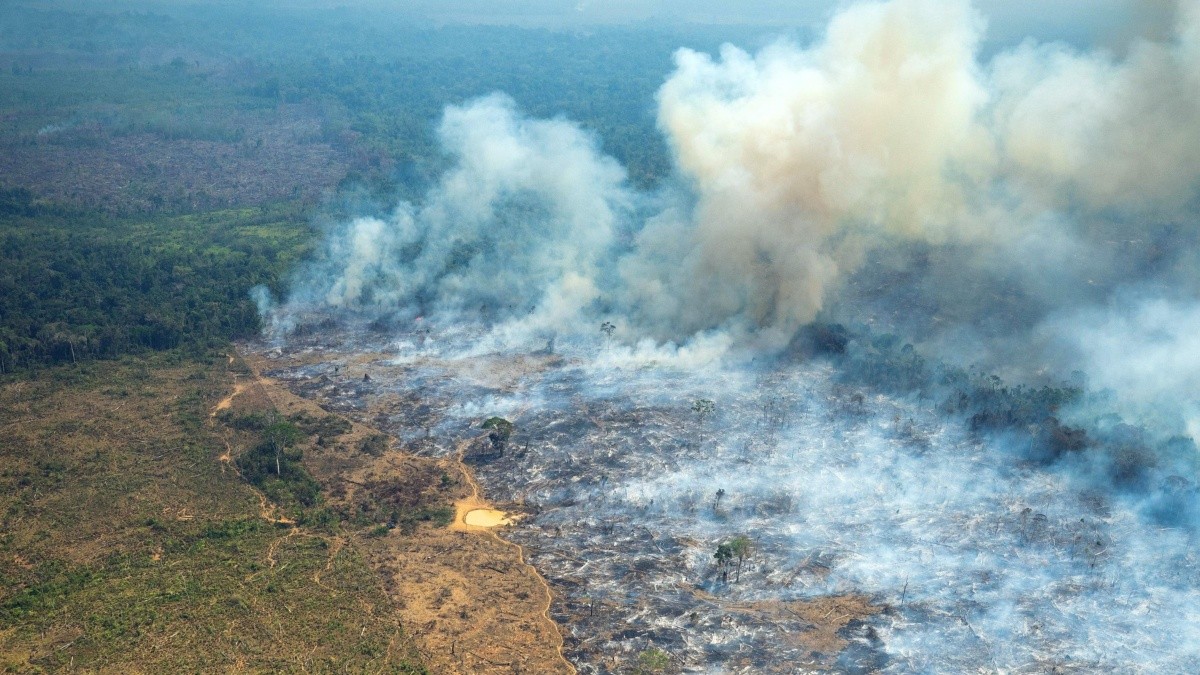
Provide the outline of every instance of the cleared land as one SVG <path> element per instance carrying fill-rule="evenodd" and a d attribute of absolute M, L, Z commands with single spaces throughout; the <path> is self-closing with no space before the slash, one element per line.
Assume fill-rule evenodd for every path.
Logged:
<path fill-rule="evenodd" d="M 56 671 L 67 668 L 103 672 L 260 671 L 337 670 L 410 673 L 425 672 L 381 584 L 358 549 L 338 545 L 336 532 L 302 531 L 263 520 L 256 492 L 217 458 L 226 450 L 219 427 L 209 421 L 207 411 L 232 384 L 225 366 L 156 357 L 44 372 L 40 378 L 0 385 L 0 502 L 3 530 L 0 553 L 0 669 L 10 672 Z"/>
<path fill-rule="evenodd" d="M 417 458 L 394 446 L 390 440 L 382 444 L 372 441 L 387 437 L 370 427 L 355 422 L 345 433 L 306 452 L 305 464 L 322 486 L 329 508 L 348 520 L 346 537 L 378 574 L 430 670 L 439 673 L 572 673 L 575 669 L 561 656 L 562 637 L 548 614 L 552 594 L 537 572 L 525 562 L 522 548 L 501 538 L 494 529 L 464 523 L 466 513 L 490 506 L 481 495 L 469 469 L 454 459 Z M 256 376 L 229 407 L 232 415 L 270 407 L 289 417 L 317 418 L 330 415 L 313 401 L 298 397 L 269 378 Z M 263 362 L 251 359 L 248 365 L 257 373 Z M 430 523 L 420 520 L 431 513 Z"/>
<path fill-rule="evenodd" d="M 264 671 L 421 672 L 571 672 L 559 651 L 561 639 L 546 613 L 549 592 L 515 547 L 486 530 L 465 531 L 445 526 L 455 519 L 452 504 L 475 493 L 460 464 L 410 458 L 370 428 L 354 425 L 253 376 L 239 360 L 221 358 L 203 362 L 164 355 L 44 371 L 39 378 L 0 384 L 0 561 L 0 671 L 47 672 L 69 668 L 98 672 Z M 267 415 L 289 419 L 305 432 L 297 444 L 308 479 L 322 488 L 310 505 L 294 499 L 300 491 L 268 480 L 255 487 L 240 475 L 261 438 L 244 420 Z"/>

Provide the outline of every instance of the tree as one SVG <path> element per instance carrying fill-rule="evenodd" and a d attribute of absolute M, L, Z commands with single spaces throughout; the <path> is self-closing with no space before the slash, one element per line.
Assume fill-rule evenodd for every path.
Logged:
<path fill-rule="evenodd" d="M 515 428 L 512 422 L 498 416 L 489 418 L 483 423 L 482 428 L 490 430 L 488 436 L 494 450 L 502 452 L 513 433 Z"/>
<path fill-rule="evenodd" d="M 264 439 L 270 446 L 274 454 L 276 475 L 281 477 L 281 458 L 285 450 L 298 442 L 303 434 L 294 424 L 285 420 L 280 420 L 276 413 L 272 410 L 270 422 L 263 432 Z"/>
<path fill-rule="evenodd" d="M 54 349 L 60 348 L 63 344 L 67 345 L 69 354 L 73 364 L 77 363 L 75 343 L 81 341 L 81 337 L 64 322 L 54 322 L 45 325 L 38 333 L 38 338 L 45 344 Z"/>
<path fill-rule="evenodd" d="M 728 568 L 731 564 L 735 554 L 731 546 L 727 543 L 722 543 L 717 546 L 714 557 L 718 565 L 722 572 L 723 579 L 727 579 Z"/>
<path fill-rule="evenodd" d="M 737 558 L 737 567 L 735 581 L 740 581 L 740 574 L 744 560 L 749 556 L 751 548 L 751 542 L 745 535 L 739 535 L 728 544 L 730 548 L 732 555 Z"/>
<path fill-rule="evenodd" d="M 706 399 L 696 399 L 692 404 L 691 408 L 696 414 L 698 418 L 698 426 L 700 434 L 700 442 L 704 443 L 704 429 L 705 423 L 715 412 L 715 404 L 712 400 Z"/>
<path fill-rule="evenodd" d="M 730 541 L 719 544 L 714 554 L 715 559 L 723 574 L 723 578 L 727 579 L 728 571 L 736 559 L 736 572 L 735 581 L 740 581 L 740 573 L 744 560 L 751 554 L 751 543 L 748 537 L 740 535 Z"/>

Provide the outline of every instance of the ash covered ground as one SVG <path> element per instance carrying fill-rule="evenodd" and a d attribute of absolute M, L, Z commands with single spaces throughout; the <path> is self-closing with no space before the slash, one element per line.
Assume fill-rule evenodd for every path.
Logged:
<path fill-rule="evenodd" d="M 281 296 L 256 288 L 266 334 L 279 337 L 276 375 L 305 395 L 390 431 L 419 453 L 460 456 L 474 464 L 489 497 L 528 514 L 504 534 L 525 546 L 558 595 L 552 612 L 567 633 L 567 654 L 585 673 L 626 670 L 650 647 L 670 653 L 675 668 L 703 672 L 1200 672 L 1200 601 L 1193 538 L 1200 520 L 1200 399 L 1200 228 L 1195 227 L 1200 194 L 1200 0 L 1173 2 L 1160 32 L 1132 37 L 1126 52 L 1026 40 L 993 53 L 982 48 L 986 17 L 968 0 L 845 2 L 811 43 L 782 40 L 753 53 L 728 45 L 715 54 L 682 48 L 657 95 L 657 125 L 671 151 L 672 168 L 655 189 L 640 189 L 588 128 L 563 117 L 535 119 L 502 92 L 445 107 L 437 134 L 448 166 L 424 193 L 333 226 Z M 482 426 L 494 415 L 516 424 L 500 453 Z M 714 558 L 736 541 L 741 552 L 732 571 Z"/>
<path fill-rule="evenodd" d="M 499 349 L 481 330 L 414 323 L 386 328 L 330 322 L 314 333 L 244 346 L 265 354 L 277 367 L 267 374 L 331 410 L 366 419 L 405 442 L 408 451 L 431 456 L 464 455 L 492 501 L 527 515 L 502 534 L 523 546 L 556 593 L 552 613 L 566 636 L 566 655 L 583 673 L 624 671 L 648 648 L 663 649 L 684 672 L 1146 672 L 1200 672 L 1196 552 L 1190 531 L 1156 526 L 1144 517 L 1141 503 L 1080 478 L 1077 472 L 1028 461 L 1002 442 L 971 432 L 965 420 L 938 412 L 933 401 L 888 396 L 844 384 L 831 364 L 798 358 L 705 362 L 681 351 L 633 349 L 602 338 L 563 340 L 532 350 Z M 749 558 L 723 571 L 713 558 L 717 545 L 743 535 L 751 541 Z M 480 423 L 494 415 L 513 421 L 515 428 L 502 453 L 494 452 Z"/>

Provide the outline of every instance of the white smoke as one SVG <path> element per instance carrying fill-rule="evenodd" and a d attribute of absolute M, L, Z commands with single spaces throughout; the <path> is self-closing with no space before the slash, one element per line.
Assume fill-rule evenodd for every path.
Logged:
<path fill-rule="evenodd" d="M 917 289 L 945 332 L 995 339 L 970 328 L 998 294 L 1026 299 L 1029 308 L 1016 331 L 1028 331 L 1045 316 L 1108 306 L 1130 284 L 1162 283 L 1181 296 L 1200 294 L 1195 206 L 1200 181 L 1200 0 L 1180 0 L 1174 28 L 1164 36 L 1133 39 L 1121 55 L 1028 41 L 983 63 L 978 51 L 986 23 L 967 0 L 892 0 L 854 4 L 834 16 L 823 36 L 807 47 L 781 41 L 754 55 L 727 45 L 718 58 L 684 49 L 659 94 L 659 124 L 675 154 L 679 189 L 652 197 L 633 193 L 616 161 L 599 153 L 595 140 L 570 121 L 524 119 L 507 96 L 495 95 L 446 110 L 438 137 L 455 164 L 420 204 L 401 204 L 389 219 L 359 218 L 330 237 L 323 262 L 306 270 L 283 312 L 318 305 L 479 316 L 507 340 L 613 321 L 629 345 L 646 338 L 683 345 L 694 336 L 726 332 L 729 344 L 778 347 L 838 299 L 838 294 L 872 254 L 913 245 L 954 247 Z"/>
<path fill-rule="evenodd" d="M 624 188 L 624 169 L 597 151 L 595 141 L 575 125 L 562 120 L 532 120 L 520 117 L 508 96 L 494 95 L 447 109 L 438 132 L 443 147 L 456 163 L 420 204 L 401 203 L 387 220 L 371 217 L 357 218 L 330 236 L 321 263 L 302 272 L 291 298 L 292 310 L 315 304 L 337 308 L 368 307 L 438 313 L 486 313 L 503 316 L 531 315 L 533 324 L 559 322 L 577 314 L 597 296 L 598 265 L 611 244 L 620 214 L 629 208 L 633 196 Z"/>
<path fill-rule="evenodd" d="M 683 333 L 714 327 L 734 317 L 774 331 L 783 340 L 817 314 L 840 275 L 857 266 L 863 247 L 880 233 L 939 237 L 964 223 L 962 186 L 953 178 L 989 157 L 988 138 L 976 120 L 986 97 L 973 59 L 982 23 L 965 2 L 898 2 L 855 5 L 834 18 L 824 38 L 808 50 L 780 42 L 754 56 L 726 45 L 719 61 L 685 49 L 676 54 L 677 70 L 660 91 L 660 124 L 674 148 L 680 170 L 695 188 L 697 204 L 684 223 L 671 215 L 652 221 L 642 234 L 640 257 L 626 263 L 625 276 L 646 315 Z M 665 288 L 676 301 L 668 305 L 637 296 L 658 296 Z M 656 264 L 664 255 L 673 265 Z"/>
<path fill-rule="evenodd" d="M 1051 343 L 1059 363 L 1085 368 L 1092 388 L 1111 391 L 1117 397 L 1113 402 L 1125 417 L 1167 432 L 1200 438 L 1200 392 L 1195 384 L 1200 381 L 1200 303 L 1185 304 L 1159 297 L 1150 296 L 1112 302 L 1108 307 L 1078 309 L 1050 319 L 1040 328 Z"/>
<path fill-rule="evenodd" d="M 656 409 L 679 400 L 713 396 L 728 423 L 704 451 L 678 458 L 679 448 L 621 435 L 619 423 L 565 439 L 582 463 L 603 446 L 673 469 L 592 493 L 585 516 L 639 502 L 639 526 L 659 518 L 660 531 L 708 542 L 750 529 L 776 541 L 780 573 L 819 549 L 836 551 L 829 591 L 855 588 L 916 609 L 882 629 L 895 672 L 1134 671 L 1156 662 L 1164 672 L 1195 672 L 1195 594 L 1177 592 L 1194 586 L 1194 534 L 1145 525 L 1196 526 L 1195 444 L 1159 442 L 1176 433 L 1200 434 L 1200 247 L 1200 0 L 1178 2 L 1173 29 L 1130 41 L 1119 54 L 1028 42 L 983 62 L 978 53 L 985 22 L 966 0 L 892 0 L 851 5 L 808 47 L 781 41 L 755 55 L 727 46 L 716 58 L 683 49 L 659 95 L 659 123 L 676 157 L 677 181 L 659 195 L 636 194 L 590 136 L 568 120 L 528 120 L 502 95 L 447 108 L 439 137 L 455 165 L 419 203 L 401 204 L 389 218 L 361 218 L 332 233 L 321 259 L 305 269 L 277 318 L 312 307 L 423 315 L 434 325 L 432 348 L 412 329 L 401 358 L 412 364 L 437 353 L 528 355 L 517 346 L 584 329 L 590 337 L 564 336 L 565 380 L 533 377 L 500 396 L 455 389 L 457 379 L 478 384 L 465 366 L 455 378 L 414 376 L 413 387 L 438 379 L 461 404 L 454 427 L 486 415 L 566 405 L 566 393 L 607 392 L 616 405 Z M 1056 423 L 993 438 L 965 432 L 923 400 L 847 398 L 830 366 L 774 362 L 787 378 L 764 385 L 737 356 L 783 345 L 821 313 L 864 314 L 873 301 L 916 326 L 942 358 L 974 341 L 975 351 L 1060 378 L 1079 368 L 1128 421 L 1154 426 L 1149 439 L 1112 417 L 1086 428 L 1097 448 L 1064 450 L 1051 471 L 1028 458 L 1036 433 L 1074 433 Z M 729 489 L 731 499 L 786 493 L 800 505 L 794 518 L 763 517 L 738 526 L 681 515 L 684 498 Z M 1134 439 L 1111 446 L 1093 430 Z M 780 405 L 789 413 L 772 432 L 769 419 Z M 710 550 L 697 550 L 695 569 L 711 565 Z"/>

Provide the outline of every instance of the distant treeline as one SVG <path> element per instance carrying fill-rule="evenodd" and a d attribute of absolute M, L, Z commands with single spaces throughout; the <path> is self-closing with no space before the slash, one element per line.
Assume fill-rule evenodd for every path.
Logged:
<path fill-rule="evenodd" d="M 140 351 L 185 348 L 203 349 L 258 332 L 260 326 L 256 308 L 247 294 L 257 284 L 276 285 L 290 263 L 305 252 L 311 233 L 301 215 L 287 208 L 231 210 L 153 220 L 115 220 L 34 202 L 26 192 L 12 191 L 0 194 L 0 374 L 50 364 L 111 357 Z"/>
<path fill-rule="evenodd" d="M 0 113 L 0 133 L 11 143 L 100 144 L 109 136 L 148 133 L 170 140 L 200 140 L 255 147 L 298 118 L 318 120 L 319 128 L 296 142 L 321 142 L 333 145 L 350 168 L 346 181 L 394 190 L 416 189 L 443 167 L 433 129 L 444 107 L 500 90 L 512 96 L 524 112 L 536 117 L 565 116 L 596 132 L 605 151 L 620 160 L 640 187 L 656 186 L 670 171 L 669 149 L 657 127 L 655 93 L 673 68 L 672 55 L 680 46 L 714 52 L 727 40 L 752 48 L 779 34 L 774 30 L 720 26 L 597 28 L 584 31 L 557 31 L 481 26 L 434 26 L 415 24 L 398 11 L 256 9 L 239 5 L 160 7 L 154 13 L 84 10 L 47 10 L 13 4 L 0 11 Z"/>

